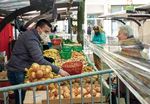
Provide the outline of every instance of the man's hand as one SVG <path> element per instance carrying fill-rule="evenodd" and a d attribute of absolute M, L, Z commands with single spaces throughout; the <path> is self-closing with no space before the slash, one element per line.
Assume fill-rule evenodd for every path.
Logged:
<path fill-rule="evenodd" d="M 58 74 L 60 74 L 62 76 L 68 76 L 71 75 L 67 72 L 61 69 L 60 69 Z"/>

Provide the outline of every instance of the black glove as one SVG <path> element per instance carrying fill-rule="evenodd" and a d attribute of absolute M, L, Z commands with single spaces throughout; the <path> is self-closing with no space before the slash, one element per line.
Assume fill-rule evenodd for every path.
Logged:
<path fill-rule="evenodd" d="M 56 61 L 52 58 L 46 57 L 44 55 L 44 59 L 45 59 L 50 62 L 53 63 Z"/>

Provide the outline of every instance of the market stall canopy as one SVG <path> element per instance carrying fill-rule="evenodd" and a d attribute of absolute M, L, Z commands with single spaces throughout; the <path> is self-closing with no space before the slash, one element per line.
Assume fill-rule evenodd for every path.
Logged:
<path fill-rule="evenodd" d="M 79 9 L 74 9 L 74 7 L 78 7 L 79 5 L 80 0 L 0 0 L 0 17 L 4 18 L 2 22 L 1 23 L 0 28 L 0 32 L 6 24 L 12 21 L 17 17 L 18 17 L 24 20 L 28 21 L 32 20 L 33 22 L 32 18 L 37 18 L 33 20 L 36 21 L 41 18 L 46 17 L 51 20 L 52 19 L 57 19 L 58 15 L 60 16 L 61 14 L 57 8 L 66 8 L 65 16 L 66 16 L 70 15 L 72 10 L 76 10 L 77 11 Z M 45 15 L 49 15 L 52 14 L 52 16 L 45 16 Z M 64 17 L 64 13 L 63 11 L 63 15 Z M 44 15 L 44 16 L 40 16 L 40 15 Z M 58 19 L 63 19 L 61 18 L 60 18 Z"/>

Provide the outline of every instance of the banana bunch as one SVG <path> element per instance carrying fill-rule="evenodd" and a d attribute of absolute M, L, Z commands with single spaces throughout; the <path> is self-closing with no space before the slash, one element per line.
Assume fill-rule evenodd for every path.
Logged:
<path fill-rule="evenodd" d="M 49 50 L 45 50 L 43 53 L 44 56 L 49 58 L 53 58 L 55 60 L 60 59 L 59 51 L 55 49 L 47 49 Z"/>

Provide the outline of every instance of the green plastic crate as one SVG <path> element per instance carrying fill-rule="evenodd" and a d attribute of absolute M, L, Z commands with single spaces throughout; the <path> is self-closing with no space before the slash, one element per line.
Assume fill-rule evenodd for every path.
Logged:
<path fill-rule="evenodd" d="M 73 52 L 69 51 L 68 52 L 66 51 L 61 51 L 60 54 L 61 58 L 64 59 L 70 59 L 71 57 L 71 53 Z"/>
<path fill-rule="evenodd" d="M 73 46 L 73 50 L 79 52 L 81 52 L 83 50 L 82 46 Z"/>
<path fill-rule="evenodd" d="M 52 39 L 54 38 L 54 35 L 49 35 L 49 38 Z"/>
<path fill-rule="evenodd" d="M 63 46 L 62 49 L 62 51 L 69 52 L 71 52 L 72 48 L 71 46 Z"/>

